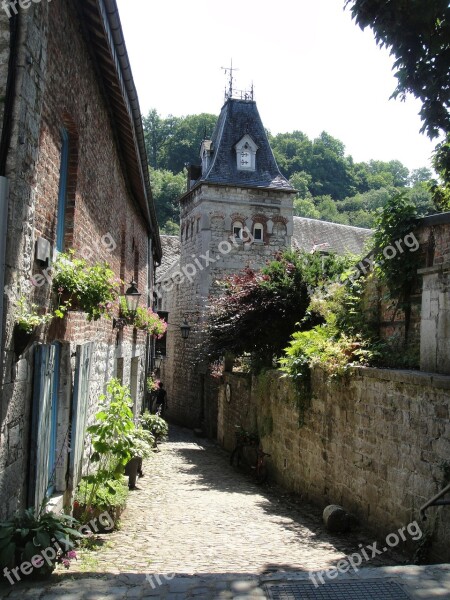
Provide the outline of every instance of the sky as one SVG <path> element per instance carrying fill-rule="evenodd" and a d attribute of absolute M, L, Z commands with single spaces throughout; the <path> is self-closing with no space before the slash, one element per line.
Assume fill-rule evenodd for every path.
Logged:
<path fill-rule="evenodd" d="M 435 143 L 420 133 L 419 102 L 412 97 L 404 101 L 389 99 L 397 84 L 392 69 L 393 59 L 386 50 L 377 46 L 370 28 L 363 32 L 352 20 L 349 10 L 344 10 L 344 0 L 199 0 L 117 0 L 123 29 L 143 116 L 154 107 L 162 117 L 206 113 L 220 114 L 228 77 L 220 67 L 229 67 L 232 60 L 236 69 L 234 89 L 248 89 L 253 81 L 255 98 L 264 125 L 272 134 L 300 130 L 313 139 L 325 131 L 342 141 L 355 161 L 398 159 L 410 169 L 428 166 Z"/>

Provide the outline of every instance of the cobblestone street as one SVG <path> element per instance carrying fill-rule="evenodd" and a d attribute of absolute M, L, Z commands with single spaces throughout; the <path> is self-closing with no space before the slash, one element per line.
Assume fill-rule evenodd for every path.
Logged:
<path fill-rule="evenodd" d="M 309 570 L 330 566 L 349 552 L 355 552 L 357 541 L 350 538 L 334 537 L 325 533 L 320 518 L 320 513 L 300 512 L 291 506 L 279 493 L 257 485 L 249 476 L 236 472 L 228 463 L 228 454 L 209 441 L 196 438 L 189 431 L 172 428 L 171 440 L 161 445 L 161 450 L 146 464 L 144 478 L 138 482 L 138 490 L 131 492 L 127 510 L 123 517 L 120 531 L 109 536 L 110 547 L 98 554 L 99 569 L 106 572 L 207 573 L 230 572 L 234 573 L 271 571 L 280 569 Z"/>
<path fill-rule="evenodd" d="M 10 587 L 0 587 L 0 598 L 29 598 L 33 600 L 96 600 L 100 598 L 119 600 L 131 598 L 196 599 L 268 598 L 268 588 L 263 586 L 289 581 L 291 585 L 312 585 L 308 578 L 308 571 L 329 568 L 346 555 L 357 551 L 359 543 L 367 544 L 374 541 L 360 533 L 346 536 L 333 536 L 326 533 L 322 524 L 320 511 L 310 506 L 300 505 L 294 498 L 271 486 L 258 487 L 249 476 L 236 472 L 229 464 L 229 456 L 212 442 L 198 439 L 189 431 L 172 427 L 170 438 L 145 465 L 145 477 L 138 482 L 138 488 L 130 494 L 127 510 L 123 515 L 119 532 L 103 535 L 104 546 L 95 553 L 82 553 L 81 560 L 72 563 L 70 571 L 58 570 L 49 583 L 41 584 L 28 582 Z M 383 563 L 378 560 L 365 565 L 370 568 L 342 577 L 353 585 L 359 585 L 354 581 L 381 581 L 385 578 L 401 577 L 415 584 L 418 580 L 425 591 L 414 598 L 450 598 L 450 568 L 380 567 Z M 348 596 L 313 596 L 293 595 L 272 595 L 273 598 L 340 598 Z M 348 598 L 384 598 L 401 599 L 410 597 L 398 595 L 369 596 L 365 592 Z M 384 555 L 384 564 L 395 564 L 395 557 Z M 328 582 L 321 589 L 331 592 L 334 584 Z"/>

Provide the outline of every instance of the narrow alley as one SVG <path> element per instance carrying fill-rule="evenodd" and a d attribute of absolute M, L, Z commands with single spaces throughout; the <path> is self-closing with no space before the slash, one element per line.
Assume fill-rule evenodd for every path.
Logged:
<path fill-rule="evenodd" d="M 138 488 L 131 493 L 127 509 L 122 518 L 119 531 L 102 536 L 103 546 L 96 552 L 82 552 L 77 562 L 73 562 L 69 571 L 58 570 L 49 582 L 28 582 L 0 588 L 0 598 L 30 598 L 34 600 L 82 600 L 143 598 L 182 599 L 278 598 L 283 599 L 367 599 L 450 598 L 450 567 L 394 567 L 398 558 L 389 553 L 373 560 L 357 573 L 350 573 L 338 583 L 326 580 L 324 585 L 313 586 L 308 572 L 330 568 L 346 556 L 358 550 L 358 544 L 368 544 L 373 540 L 359 533 L 335 536 L 325 533 L 318 509 L 302 504 L 271 485 L 260 487 L 247 475 L 236 472 L 229 464 L 229 455 L 212 442 L 197 438 L 188 430 L 172 427 L 169 441 L 145 464 L 144 477 L 138 481 Z M 413 596 L 402 586 L 408 580 L 418 595 Z"/>

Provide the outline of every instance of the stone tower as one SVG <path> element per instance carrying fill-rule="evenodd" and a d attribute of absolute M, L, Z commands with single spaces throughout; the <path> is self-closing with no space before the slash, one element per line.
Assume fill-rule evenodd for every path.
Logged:
<path fill-rule="evenodd" d="M 211 139 L 203 140 L 200 151 L 201 166 L 190 166 L 187 191 L 180 199 L 181 224 L 179 261 L 175 261 L 159 282 L 160 307 L 168 312 L 167 357 L 164 361 L 161 374 L 168 392 L 170 418 L 188 426 L 196 426 L 215 422 L 214 407 L 207 406 L 206 369 L 195 362 L 196 348 L 200 342 L 199 331 L 207 310 L 208 297 L 218 292 L 216 282 L 225 276 L 240 271 L 246 267 L 261 268 L 276 252 L 290 247 L 293 230 L 293 197 L 295 190 L 281 174 L 275 160 L 254 100 L 228 98 L 223 107 Z M 182 341 L 180 326 L 185 318 L 191 327 L 190 339 Z"/>

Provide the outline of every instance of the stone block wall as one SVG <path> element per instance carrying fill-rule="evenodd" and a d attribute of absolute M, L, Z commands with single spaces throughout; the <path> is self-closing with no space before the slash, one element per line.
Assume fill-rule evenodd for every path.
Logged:
<path fill-rule="evenodd" d="M 227 450 L 233 449 L 235 425 L 259 432 L 264 450 L 272 455 L 270 459 L 271 476 L 286 488 L 323 507 L 328 504 L 341 504 L 378 535 L 383 536 L 419 518 L 419 508 L 447 484 L 450 468 L 450 377 L 416 372 L 354 368 L 347 380 L 332 382 L 317 370 L 313 376 L 313 400 L 305 415 L 305 424 L 299 428 L 299 412 L 296 405 L 296 393 L 289 380 L 274 371 L 256 378 L 236 373 L 225 373 L 219 396 L 218 439 Z M 450 507 L 431 507 L 428 511 L 428 521 L 420 526 L 434 534 L 431 556 L 433 561 L 446 562 L 450 559 Z M 227 402 L 225 395 L 225 383 L 231 384 L 231 401 Z"/>
<path fill-rule="evenodd" d="M 203 426 L 206 430 L 215 431 L 216 423 L 216 411 L 215 404 L 210 405 L 205 385 L 208 366 L 198 359 L 203 341 L 202 330 L 206 316 L 209 296 L 220 293 L 219 283 L 227 276 L 240 271 L 247 267 L 259 269 L 279 251 L 290 247 L 293 226 L 292 211 L 292 194 L 278 190 L 242 188 L 207 184 L 196 187 L 181 203 L 181 258 L 165 275 L 158 285 L 158 292 L 162 297 L 161 310 L 169 312 L 169 324 L 167 338 L 167 356 L 161 370 L 161 377 L 167 387 L 169 407 L 168 416 L 172 421 L 193 427 Z M 252 232 L 254 223 L 262 223 L 264 228 L 264 239 L 260 242 L 249 243 L 232 238 L 232 226 L 235 221 L 239 221 Z M 185 317 L 191 327 L 190 338 L 184 342 L 181 338 L 180 326 Z"/>

